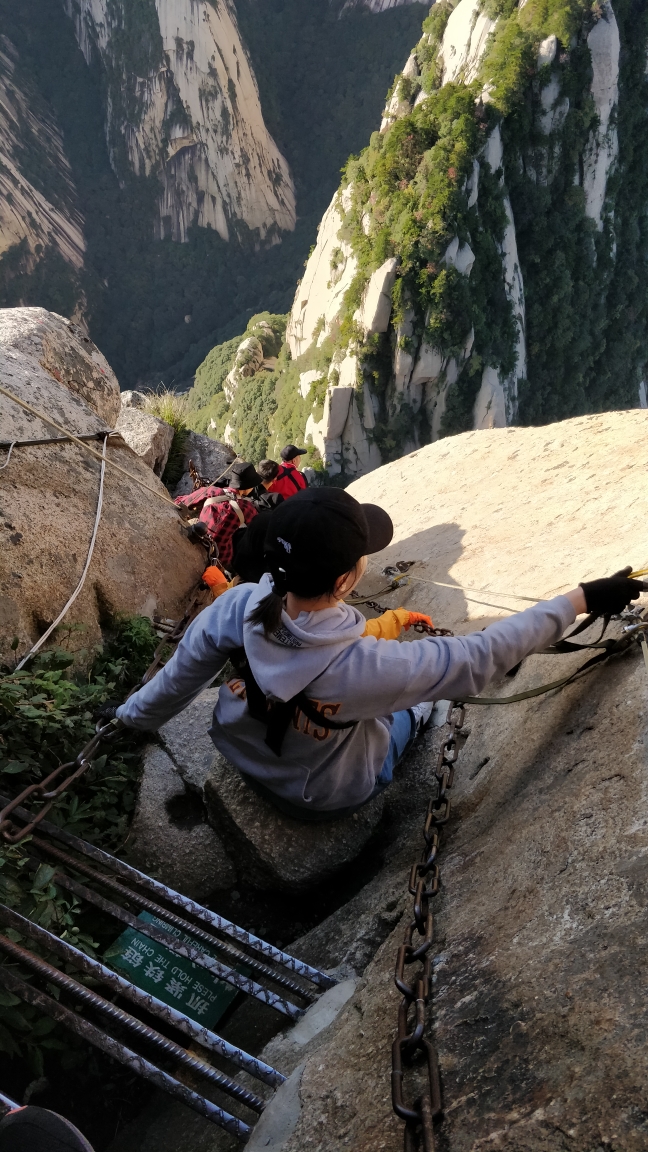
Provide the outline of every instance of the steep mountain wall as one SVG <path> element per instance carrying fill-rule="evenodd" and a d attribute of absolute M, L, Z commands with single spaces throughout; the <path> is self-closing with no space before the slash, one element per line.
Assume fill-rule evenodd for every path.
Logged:
<path fill-rule="evenodd" d="M 648 159 L 644 145 L 648 128 L 648 83 L 645 70 L 648 13 L 620 0 L 590 7 L 582 0 L 561 0 L 549 9 L 537 0 L 458 0 L 438 0 L 424 24 L 423 36 L 389 92 L 380 128 L 362 154 L 349 160 L 340 189 L 326 212 L 291 311 L 286 335 L 293 363 L 278 386 L 279 412 L 291 394 L 302 415 L 294 436 L 304 436 L 331 476 L 352 477 L 429 441 L 470 428 L 501 427 L 512 422 L 540 423 L 581 413 L 639 405 L 648 353 L 648 296 L 643 268 L 648 254 Z M 270 439 L 284 431 L 269 412 Z M 314 371 L 310 396 L 299 390 Z"/>
<path fill-rule="evenodd" d="M 347 10 L 355 8 L 364 8 L 373 13 L 379 13 L 411 3 L 417 2 L 417 0 L 347 0 L 342 10 Z"/>
<path fill-rule="evenodd" d="M 645 1085 L 647 1073 L 645 969 L 648 885 L 646 666 L 638 644 L 562 689 L 504 706 L 469 705 L 458 737 L 449 818 L 441 833 L 439 891 L 433 899 L 430 998 L 421 1027 L 439 1055 L 443 1109 L 429 1146 L 445 1152 L 644 1152 L 646 1145 Z M 464 636 L 590 578 L 648 562 L 643 524 L 648 512 L 648 488 L 639 481 L 648 465 L 648 412 L 630 411 L 591 415 L 545 427 L 475 430 L 425 447 L 356 481 L 349 490 L 360 501 L 378 502 L 394 517 L 395 537 L 386 552 L 371 558 L 361 594 L 375 596 L 385 584 L 382 567 L 409 561 L 408 584 L 377 598 L 387 604 L 431 613 L 436 624 Z M 269 1041 L 260 1057 L 292 1077 L 267 1110 L 248 1147 L 286 1152 L 403 1152 L 403 1124 L 392 1112 L 390 1077 L 401 995 L 393 978 L 402 943 L 426 946 L 412 923 L 411 869 L 421 858 L 426 811 L 437 794 L 438 751 L 447 729 L 433 723 L 396 770 L 384 797 L 384 816 L 376 837 L 376 871 L 363 888 L 354 864 L 350 900 L 289 947 L 291 954 L 359 982 L 337 1019 L 317 1034 L 300 1025 Z M 178 1103 L 157 1100 L 146 1118 L 118 1136 L 109 1152 L 232 1152 L 233 1140 Z M 483 696 L 507 697 L 570 675 L 592 652 L 529 655 L 515 673 L 489 685 Z M 430 1091 L 425 1057 L 404 1061 L 403 1097 L 408 1107 Z M 405 952 L 404 980 L 414 984 L 420 971 Z M 620 638 L 629 620 L 612 619 L 605 635 Z M 196 738 L 196 713 L 187 714 L 183 731 Z M 597 642 L 601 623 L 577 638 Z M 212 701 L 205 700 L 203 730 L 210 723 Z M 281 852 L 281 832 L 265 841 Z M 441 725 L 447 710 L 441 705 L 434 720 Z M 205 788 L 220 786 L 216 772 Z M 423 1146 L 413 1137 L 404 1147 Z"/>
<path fill-rule="evenodd" d="M 136 7 L 125 0 L 113 4 L 106 0 L 64 0 L 65 8 L 74 21 L 77 37 L 88 64 L 98 55 L 105 74 L 107 134 L 113 165 L 118 173 L 127 165 L 137 174 L 160 173 L 163 188 L 159 202 L 158 234 L 184 242 L 191 224 L 214 228 L 226 241 L 238 221 L 264 238 L 295 226 L 295 204 L 292 180 L 287 164 L 265 127 L 256 82 L 241 39 L 232 0 L 147 0 Z"/>
<path fill-rule="evenodd" d="M 633 1152 L 647 1145 L 642 1101 L 646 1056 L 643 1034 L 645 1003 L 639 975 L 646 938 L 646 667 L 635 645 L 628 653 L 560 691 L 503 707 L 469 707 L 459 743 L 451 812 L 439 854 L 440 892 L 434 903 L 433 977 L 427 1031 L 439 1054 L 444 1109 L 434 1146 L 453 1152 L 559 1152 L 604 1149 Z M 395 542 L 371 566 L 365 587 L 376 590 L 383 564 L 417 560 L 402 600 L 460 633 L 474 631 L 526 604 L 503 593 L 548 597 L 582 580 L 646 561 L 645 545 L 636 529 L 637 494 L 631 472 L 645 468 L 646 412 L 627 412 L 585 417 L 539 429 L 511 428 L 469 433 L 429 446 L 362 479 L 350 488 L 358 499 L 383 504 L 395 519 Z M 392 1115 L 389 1082 L 400 995 L 394 983 L 395 958 L 411 921 L 408 873 L 423 844 L 423 823 L 436 761 L 431 736 L 399 771 L 385 802 L 399 832 L 385 851 L 384 871 L 351 904 L 309 934 L 297 954 L 313 962 L 350 965 L 363 976 L 352 999 L 317 1049 L 295 1052 L 292 1067 L 300 1063 L 299 1119 L 280 1149 L 291 1152 L 303 1149 L 401 1152 L 404 1126 Z M 587 653 L 534 656 L 484 695 L 507 696 L 568 674 L 584 662 Z M 405 1065 L 405 1100 L 425 1091 L 425 1064 Z M 372 929 L 377 950 L 369 967 L 361 952 Z M 610 635 L 621 636 L 623 622 L 616 620 Z M 389 913 L 400 921 L 391 931 Z"/>
<path fill-rule="evenodd" d="M 384 91 L 415 37 L 426 7 L 415 2 L 375 15 L 362 8 L 339 17 L 343 0 L 233 0 L 229 3 L 155 4 L 150 0 L 111 0 L 108 4 L 74 5 L 72 20 L 61 0 L 0 0 L 0 30 L 15 49 L 11 89 L 26 94 L 25 103 L 42 128 L 42 145 L 29 130 L 29 116 L 0 114 L 13 141 L 18 126 L 21 176 L 57 210 L 65 199 L 64 219 L 75 228 L 80 211 L 86 245 L 81 273 L 50 245 L 36 263 L 26 241 L 18 243 L 10 212 L 6 234 L 9 245 L 0 263 L 0 305 L 39 305 L 65 316 L 77 315 L 80 298 L 93 340 L 106 351 L 124 386 L 186 385 L 208 351 L 221 340 L 243 333 L 250 316 L 262 308 L 285 314 L 323 212 L 349 153 L 360 150 L 380 113 Z M 70 199 L 47 147 L 62 139 L 77 195 Z M 288 231 L 294 216 L 289 169 L 300 201 L 296 230 Z M 24 205 L 18 215 L 27 228 L 35 209 Z M 162 235 L 187 241 L 170 244 Z"/>
<path fill-rule="evenodd" d="M 3 35 L 0 39 L 0 262 L 9 260 L 12 264 L 8 274 L 13 278 L 29 273 L 44 256 L 54 257 L 76 270 L 82 266 L 85 248 L 82 219 L 78 209 L 77 196 L 60 128 L 49 110 L 20 69 L 18 54 L 12 41 Z"/>

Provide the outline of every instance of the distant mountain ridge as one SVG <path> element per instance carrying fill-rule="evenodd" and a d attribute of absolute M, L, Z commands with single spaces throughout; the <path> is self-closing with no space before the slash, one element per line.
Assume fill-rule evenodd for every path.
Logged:
<path fill-rule="evenodd" d="M 30 272 L 43 260 L 78 271 L 83 265 L 86 247 L 78 198 L 61 131 L 55 119 L 35 88 L 20 76 L 18 55 L 12 42 L 4 36 L 0 36 L 0 179 L 0 257 L 15 269 Z"/>
<path fill-rule="evenodd" d="M 127 164 L 138 175 L 158 171 L 161 184 L 156 235 L 184 242 L 192 225 L 212 228 L 226 241 L 239 220 L 262 239 L 295 228 L 295 193 L 288 165 L 265 127 L 253 70 L 239 31 L 232 0 L 219 0 L 217 7 L 204 0 L 146 0 L 135 9 L 130 0 L 63 0 L 87 64 L 100 59 L 105 88 L 106 133 L 113 167 L 119 175 Z"/>
<path fill-rule="evenodd" d="M 585 0 L 458 0 L 439 0 L 424 23 L 422 36 L 388 94 L 381 123 L 359 156 L 352 157 L 320 225 L 318 240 L 297 287 L 275 385 L 245 380 L 225 407 L 217 396 L 206 404 L 204 384 L 192 394 L 203 423 L 207 406 L 216 429 L 226 426 L 238 451 L 250 441 L 248 394 L 257 388 L 255 443 L 262 417 L 269 452 L 286 438 L 308 444 L 310 460 L 341 484 L 441 437 L 466 430 L 550 421 L 615 408 L 645 406 L 648 363 L 648 104 L 648 6 L 620 0 L 590 6 Z"/>
<path fill-rule="evenodd" d="M 377 15 L 363 8 L 342 15 L 339 0 L 175 0 L 0 0 L 0 84 L 12 91 L 0 104 L 0 176 L 7 193 L 0 214 L 0 305 L 35 304 L 82 319 L 111 360 L 123 386 L 188 381 L 211 345 L 243 328 L 262 302 L 278 312 L 287 310 L 294 281 L 314 239 L 316 221 L 349 152 L 360 146 L 388 83 L 424 9 L 414 2 Z"/>

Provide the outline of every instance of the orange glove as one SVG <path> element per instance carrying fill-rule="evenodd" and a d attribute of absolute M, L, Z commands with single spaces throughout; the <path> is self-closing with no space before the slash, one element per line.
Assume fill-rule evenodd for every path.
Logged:
<path fill-rule="evenodd" d="M 207 568 L 202 577 L 202 581 L 210 588 L 214 600 L 231 587 L 231 583 L 216 565 L 212 565 Z"/>
<path fill-rule="evenodd" d="M 403 626 L 406 631 L 413 625 L 420 623 L 426 624 L 430 627 L 434 627 L 431 616 L 416 612 L 409 612 L 409 620 Z"/>
<path fill-rule="evenodd" d="M 404 609 L 388 610 L 378 618 L 367 621 L 363 636 L 372 636 L 378 639 L 396 639 L 408 620 L 410 613 Z"/>
<path fill-rule="evenodd" d="M 430 617 L 421 613 L 411 612 L 406 609 L 401 608 L 393 610 L 388 610 L 376 619 L 368 620 L 362 636 L 372 636 L 378 639 L 397 639 L 402 629 L 408 630 L 411 625 L 418 623 L 425 623 L 432 626 L 432 621 Z"/>

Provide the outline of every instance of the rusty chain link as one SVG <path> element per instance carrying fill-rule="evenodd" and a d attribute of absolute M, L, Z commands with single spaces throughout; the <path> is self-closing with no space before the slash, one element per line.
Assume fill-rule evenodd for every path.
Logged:
<path fill-rule="evenodd" d="M 429 801 L 423 829 L 424 846 L 420 860 L 412 866 L 408 887 L 413 899 L 413 917 L 406 930 L 404 940 L 397 953 L 394 982 L 402 996 L 398 1011 L 397 1034 L 392 1047 L 392 1103 L 395 1114 L 405 1122 L 404 1152 L 435 1152 L 433 1123 L 442 1115 L 442 1097 L 437 1055 L 434 1046 L 426 1035 L 427 1011 L 432 995 L 431 977 L 433 934 L 433 916 L 429 904 L 438 891 L 440 876 L 437 861 L 442 826 L 449 820 L 451 803 L 447 793 L 452 788 L 457 753 L 457 732 L 464 726 L 465 705 L 453 701 L 448 712 L 449 730 L 440 751 L 435 771 L 436 793 Z M 425 1088 L 411 1103 L 406 1102 L 404 1089 L 407 1070 L 415 1067 L 425 1064 Z M 419 967 L 406 977 L 406 968 L 415 964 Z"/>
<path fill-rule="evenodd" d="M 91 766 L 94 754 L 100 743 L 115 734 L 120 722 L 112 720 L 106 725 L 97 727 L 96 732 L 73 761 L 62 764 L 38 784 L 30 785 L 6 805 L 0 813 L 0 833 L 5 841 L 10 844 L 15 844 L 31 833 L 36 825 L 45 817 L 58 797 Z M 10 818 L 11 813 L 27 799 L 33 799 L 48 801 L 25 828 L 16 828 Z M 71 772 L 58 786 L 54 786 L 57 779 L 66 772 Z"/>
<path fill-rule="evenodd" d="M 94 734 L 74 760 L 60 765 L 43 780 L 36 784 L 29 785 L 0 811 L 0 835 L 6 843 L 17 844 L 32 833 L 35 827 L 42 821 L 58 798 L 91 767 L 95 753 L 101 743 L 109 741 L 116 736 L 121 726 L 120 720 L 111 720 L 105 724 L 98 723 Z M 129 696 L 147 683 L 159 669 L 164 660 L 164 651 L 169 644 L 176 644 L 181 640 L 190 624 L 201 609 L 200 601 L 201 593 L 199 589 L 193 596 L 182 619 L 177 622 L 166 622 L 169 627 L 168 633 L 164 635 L 154 654 L 152 661 L 139 683 L 130 691 Z M 17 827 L 10 818 L 13 811 L 29 800 L 47 801 L 24 828 Z M 55 784 L 65 773 L 69 773 L 60 784 Z"/>

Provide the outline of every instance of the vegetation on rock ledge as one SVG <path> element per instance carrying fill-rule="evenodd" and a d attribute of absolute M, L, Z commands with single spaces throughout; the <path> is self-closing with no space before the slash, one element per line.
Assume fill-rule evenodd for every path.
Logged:
<path fill-rule="evenodd" d="M 102 651 L 97 654 L 90 674 L 83 676 L 73 668 L 74 657 L 63 648 L 40 653 L 19 673 L 8 668 L 0 669 L 0 776 L 4 790 L 12 795 L 41 780 L 62 763 L 73 760 L 95 731 L 94 713 L 108 699 L 122 699 L 141 678 L 159 641 L 148 618 L 135 617 L 117 620 Z M 113 853 L 123 848 L 134 809 L 144 735 L 126 731 L 56 803 L 47 819 Z M 92 955 L 115 937 L 114 925 L 80 907 L 78 901 L 53 883 L 54 868 L 42 863 L 35 871 L 31 866 L 28 840 L 16 846 L 0 845 L 0 900 L 61 935 Z M 0 1049 L 6 1056 L 27 1061 L 33 1075 L 42 1077 L 48 1058 L 73 1068 L 86 1059 L 84 1046 L 59 1027 L 4 992 L 0 993 Z M 59 641 L 66 636 L 65 626 L 58 631 Z"/>

